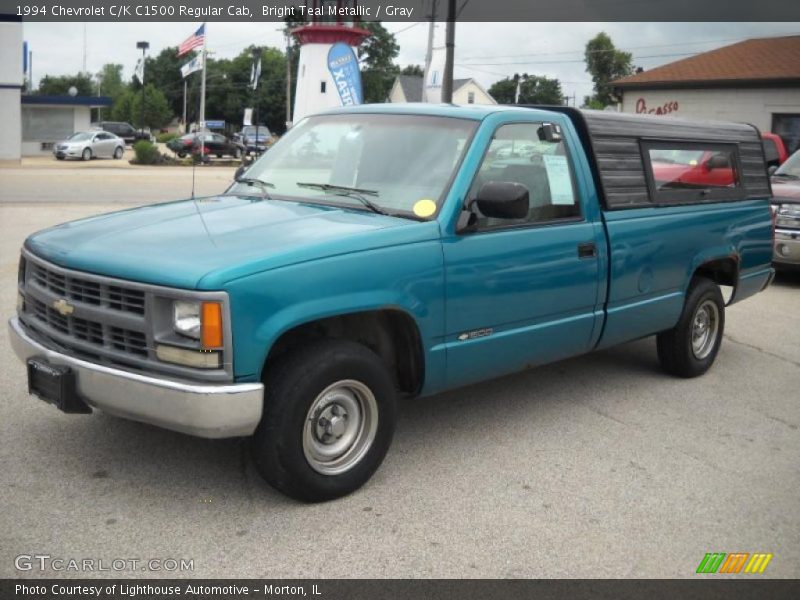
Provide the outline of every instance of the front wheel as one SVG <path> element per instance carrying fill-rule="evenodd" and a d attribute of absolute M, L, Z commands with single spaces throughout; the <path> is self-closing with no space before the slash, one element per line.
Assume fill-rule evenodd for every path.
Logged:
<path fill-rule="evenodd" d="M 116 160 L 122 159 L 124 153 L 124 149 L 120 146 L 118 146 L 115 150 L 113 155 L 114 159 L 118 159 Z"/>
<path fill-rule="evenodd" d="M 365 346 L 345 340 L 323 340 L 287 355 L 265 374 L 265 412 L 253 439 L 252 448 L 256 466 L 267 482 L 290 497 L 307 502 L 319 502 L 344 496 L 361 487 L 379 467 L 391 443 L 395 425 L 395 395 L 392 377 L 379 357 Z"/>
<path fill-rule="evenodd" d="M 90 148 L 85 148 L 82 153 L 82 160 L 87 161 L 89 161 L 92 157 L 92 152 Z"/>
<path fill-rule="evenodd" d="M 702 375 L 711 367 L 719 350 L 724 330 L 724 302 L 719 287 L 713 282 L 704 278 L 696 278 L 690 285 L 682 314 L 678 323 L 673 329 L 657 334 L 657 349 L 659 360 L 664 370 L 671 374 L 687 378 Z"/>

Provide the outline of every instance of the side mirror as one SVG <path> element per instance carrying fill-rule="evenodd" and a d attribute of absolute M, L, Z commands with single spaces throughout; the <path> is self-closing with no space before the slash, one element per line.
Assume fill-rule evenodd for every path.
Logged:
<path fill-rule="evenodd" d="M 777 170 L 778 170 L 778 166 L 776 165 L 770 165 L 768 169 L 768 175 L 770 176 L 774 175 Z"/>
<path fill-rule="evenodd" d="M 519 219 L 527 217 L 529 210 L 529 191 L 527 187 L 521 184 L 513 182 L 491 181 L 482 185 L 477 195 L 476 202 L 479 209 L 484 216 L 492 218 L 509 219 Z"/>

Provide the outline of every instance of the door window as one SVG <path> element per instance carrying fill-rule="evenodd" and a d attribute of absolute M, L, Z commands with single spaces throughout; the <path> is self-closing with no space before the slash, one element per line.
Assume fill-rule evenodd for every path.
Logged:
<path fill-rule="evenodd" d="M 572 171 L 564 141 L 546 141 L 542 124 L 535 123 L 503 125 L 496 131 L 467 197 L 478 216 L 478 229 L 485 229 L 551 222 L 555 220 L 581 218 L 580 208 L 575 190 Z M 526 187 L 529 193 L 529 211 L 527 217 L 515 220 L 490 218 L 482 215 L 474 202 L 482 186 L 489 182 L 508 182 L 520 184 Z"/>

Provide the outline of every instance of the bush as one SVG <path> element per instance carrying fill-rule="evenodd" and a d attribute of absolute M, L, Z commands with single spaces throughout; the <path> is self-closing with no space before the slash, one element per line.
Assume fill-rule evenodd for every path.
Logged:
<path fill-rule="evenodd" d="M 144 164 L 149 165 L 156 164 L 160 161 L 161 155 L 155 145 L 148 141 L 144 140 L 137 141 L 134 146 L 136 164 Z"/>
<path fill-rule="evenodd" d="M 178 135 L 180 134 L 172 132 L 174 133 L 161 133 L 157 135 L 156 139 L 158 143 L 166 143 L 180 136 Z"/>

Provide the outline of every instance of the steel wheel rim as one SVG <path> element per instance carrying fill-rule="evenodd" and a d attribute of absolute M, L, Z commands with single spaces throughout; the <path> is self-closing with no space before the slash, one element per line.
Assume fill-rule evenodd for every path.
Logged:
<path fill-rule="evenodd" d="M 365 384 L 354 380 L 343 380 L 332 384 L 320 393 L 312 403 L 307 413 L 303 430 L 303 449 L 306 460 L 315 471 L 325 475 L 337 475 L 348 471 L 357 465 L 371 447 L 377 433 L 378 415 L 377 402 L 373 393 Z"/>
<path fill-rule="evenodd" d="M 706 300 L 699 305 L 693 316 L 691 334 L 692 351 L 695 357 L 700 360 L 704 359 L 710 354 L 713 349 L 717 339 L 719 328 L 719 310 L 716 304 L 710 300 Z"/>

